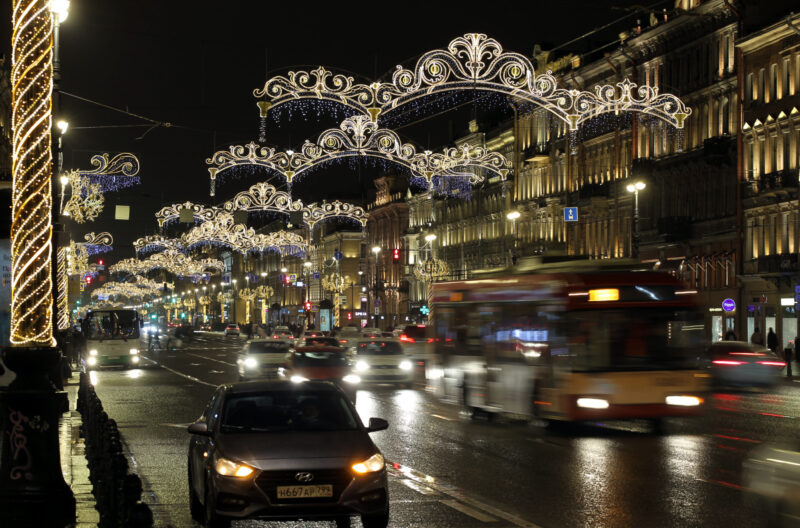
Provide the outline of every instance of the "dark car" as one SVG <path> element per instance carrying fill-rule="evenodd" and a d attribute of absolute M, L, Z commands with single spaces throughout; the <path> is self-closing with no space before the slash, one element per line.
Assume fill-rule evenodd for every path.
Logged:
<path fill-rule="evenodd" d="M 305 336 L 297 341 L 297 347 L 310 347 L 327 346 L 341 348 L 339 340 L 334 337 L 323 336 L 320 334 L 316 336 Z"/>
<path fill-rule="evenodd" d="M 286 368 L 282 372 L 283 376 L 296 381 L 313 380 L 331 381 L 340 386 L 348 396 L 352 402 L 356 402 L 356 394 L 361 378 L 353 372 L 353 366 L 345 350 L 340 347 L 297 347 L 288 355 Z"/>
<path fill-rule="evenodd" d="M 736 341 L 718 341 L 709 346 L 700 360 L 701 366 L 710 370 L 714 383 L 718 385 L 731 386 L 770 386 L 777 383 L 783 369 L 786 365 L 784 361 L 763 345 L 758 345 Z"/>
<path fill-rule="evenodd" d="M 389 509 L 387 476 L 383 456 L 367 434 L 386 429 L 389 423 L 379 418 L 370 418 L 368 427 L 364 427 L 353 405 L 336 385 L 326 382 L 261 381 L 230 384 L 218 388 L 198 420 L 187 429 L 192 433 L 188 456 L 188 476 L 191 514 L 194 519 L 205 522 L 207 526 L 229 526 L 231 520 L 246 519 L 279 520 L 334 520 L 339 528 L 350 526 L 350 516 L 359 514 L 364 528 L 384 528 L 388 525 Z"/>

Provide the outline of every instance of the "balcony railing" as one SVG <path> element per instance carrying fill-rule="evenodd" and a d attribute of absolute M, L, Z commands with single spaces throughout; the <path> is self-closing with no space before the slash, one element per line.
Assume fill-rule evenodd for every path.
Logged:
<path fill-rule="evenodd" d="M 758 273 L 796 273 L 798 269 L 797 264 L 797 255 L 793 254 L 784 254 L 780 255 L 773 255 L 763 256 L 756 259 Z"/>

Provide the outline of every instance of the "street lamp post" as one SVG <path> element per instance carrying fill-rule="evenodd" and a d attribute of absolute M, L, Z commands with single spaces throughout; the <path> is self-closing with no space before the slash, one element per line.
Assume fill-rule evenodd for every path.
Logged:
<path fill-rule="evenodd" d="M 236 315 L 236 285 L 237 279 L 231 279 L 232 287 L 232 322 L 238 325 L 238 321 Z"/>
<path fill-rule="evenodd" d="M 372 251 L 375 257 L 375 268 L 374 281 L 373 304 L 374 320 L 373 327 L 377 328 L 378 315 L 377 313 L 378 289 L 378 256 L 381 250 L 381 248 L 377 246 L 372 247 Z"/>
<path fill-rule="evenodd" d="M 286 287 L 287 279 L 286 274 L 289 270 L 285 267 L 282 267 L 280 270 L 284 275 L 281 281 L 282 283 L 282 291 L 281 308 L 281 312 L 280 319 L 281 323 L 284 323 L 284 311 L 286 303 Z"/>
<path fill-rule="evenodd" d="M 313 264 L 309 261 L 305 261 L 303 264 L 304 272 L 305 297 L 304 308 L 306 305 L 306 303 L 310 301 L 310 288 L 308 276 L 311 268 Z M 311 310 L 306 310 L 307 328 L 311 323 Z"/>
<path fill-rule="evenodd" d="M 516 230 L 516 220 L 520 218 L 521 215 L 519 211 L 512 211 L 506 214 L 507 219 L 511 221 L 512 225 L 512 264 L 515 264 L 517 255 L 516 254 L 517 245 Z"/>
<path fill-rule="evenodd" d="M 639 258 L 639 217 L 638 196 L 638 192 L 646 187 L 645 183 L 641 181 L 638 181 L 627 185 L 626 190 L 634 194 L 634 205 L 633 228 L 632 255 L 633 258 Z"/>

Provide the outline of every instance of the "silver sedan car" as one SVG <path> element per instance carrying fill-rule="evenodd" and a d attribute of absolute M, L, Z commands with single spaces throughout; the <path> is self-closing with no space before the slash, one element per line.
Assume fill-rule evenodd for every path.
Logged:
<path fill-rule="evenodd" d="M 261 381 L 230 384 L 218 387 L 199 420 L 187 428 L 192 435 L 188 455 L 190 506 L 192 517 L 208 526 L 229 526 L 232 520 L 245 519 L 280 520 L 333 520 L 339 528 L 349 527 L 351 515 L 359 515 L 364 528 L 386 528 L 389 516 L 388 484 L 384 458 L 370 438 L 369 433 L 386 429 L 389 423 L 379 418 L 371 418 L 365 428 L 348 397 L 334 383 L 324 382 Z"/>

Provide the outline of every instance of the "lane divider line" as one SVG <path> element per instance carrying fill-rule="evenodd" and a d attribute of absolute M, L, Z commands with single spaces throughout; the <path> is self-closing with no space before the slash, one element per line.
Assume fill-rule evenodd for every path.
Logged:
<path fill-rule="evenodd" d="M 215 362 L 223 364 L 229 366 L 235 367 L 238 365 L 231 363 L 212 358 L 198 354 L 192 353 L 187 352 L 186 355 L 189 355 Z"/>
<path fill-rule="evenodd" d="M 438 501 L 443 504 L 475 519 L 482 522 L 497 522 L 499 519 L 484 514 L 479 511 L 464 505 L 455 500 L 449 499 Z"/>
<path fill-rule="evenodd" d="M 436 496 L 441 495 L 436 491 L 427 486 L 420 484 L 416 481 L 409 479 L 403 478 L 398 480 L 399 482 L 409 488 L 423 495 L 432 495 Z"/>
<path fill-rule="evenodd" d="M 404 477 L 418 482 L 432 489 L 488 514 L 504 520 L 520 528 L 541 528 L 541 526 L 526 520 L 518 516 L 490 505 L 466 495 L 458 488 L 452 485 L 436 482 L 435 478 L 408 467 L 395 462 L 387 461 L 387 467 L 391 475 L 395 477 Z"/>
<path fill-rule="evenodd" d="M 197 378 L 180 372 L 170 368 L 153 360 L 150 357 L 142 356 L 162 368 L 172 373 L 189 380 L 197 383 L 212 387 L 216 387 L 220 385 L 218 384 L 208 383 Z"/>

